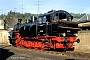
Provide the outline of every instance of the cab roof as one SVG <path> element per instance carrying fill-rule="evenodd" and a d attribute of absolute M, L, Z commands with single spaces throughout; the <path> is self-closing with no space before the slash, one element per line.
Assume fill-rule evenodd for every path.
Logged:
<path fill-rule="evenodd" d="M 73 16 L 66 11 L 62 10 L 59 10 L 55 11 L 57 10 L 53 10 L 48 12 L 47 13 L 41 14 L 37 17 L 41 17 L 51 15 L 57 13 L 63 13 L 69 16 Z"/>

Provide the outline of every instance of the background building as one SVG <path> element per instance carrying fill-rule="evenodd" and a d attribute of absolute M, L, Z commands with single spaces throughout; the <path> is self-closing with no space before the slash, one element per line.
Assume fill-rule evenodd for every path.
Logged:
<path fill-rule="evenodd" d="M 83 30 L 87 30 L 85 29 L 90 30 L 90 14 L 86 14 L 77 21 L 80 22 L 80 24 L 78 24 L 78 28 L 79 27 Z"/>
<path fill-rule="evenodd" d="M 0 20 L 0 29 L 4 29 L 4 21 L 2 20 Z"/>

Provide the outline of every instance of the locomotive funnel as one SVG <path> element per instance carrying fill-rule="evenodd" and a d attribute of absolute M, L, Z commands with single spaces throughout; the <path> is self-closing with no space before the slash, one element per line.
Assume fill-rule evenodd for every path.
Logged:
<path fill-rule="evenodd" d="M 18 19 L 18 23 L 21 23 L 22 19 Z"/>

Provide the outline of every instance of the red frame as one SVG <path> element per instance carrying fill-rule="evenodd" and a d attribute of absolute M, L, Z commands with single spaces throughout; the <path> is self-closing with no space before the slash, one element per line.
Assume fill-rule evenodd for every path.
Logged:
<path fill-rule="evenodd" d="M 51 48 L 56 49 L 63 48 L 61 49 L 67 48 L 65 47 L 72 48 L 73 47 L 73 43 L 76 42 L 77 39 L 76 38 L 78 37 L 74 36 L 65 37 L 63 36 L 64 37 L 56 36 L 43 36 L 29 37 L 21 37 L 19 33 L 19 31 L 13 31 L 15 34 L 15 38 L 16 38 L 15 42 L 17 47 L 19 46 L 20 47 L 24 47 L 31 48 L 44 50 L 45 49 L 51 49 Z M 68 43 L 67 42 L 65 46 L 64 41 L 65 38 L 70 41 Z M 44 43 L 45 40 L 49 41 L 49 43 L 47 42 Z M 66 45 L 67 45 L 67 46 L 66 47 Z"/>

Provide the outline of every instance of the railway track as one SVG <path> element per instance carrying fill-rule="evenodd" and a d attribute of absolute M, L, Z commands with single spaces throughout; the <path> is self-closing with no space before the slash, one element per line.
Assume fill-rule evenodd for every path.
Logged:
<path fill-rule="evenodd" d="M 31 60 L 34 59 L 35 60 L 36 59 L 36 60 L 39 59 L 39 60 L 59 60 L 60 59 L 60 60 L 63 60 L 63 59 L 69 59 L 69 58 L 74 60 L 90 60 L 90 53 L 75 52 L 74 50 L 73 52 L 67 51 L 67 52 L 58 52 L 58 51 L 46 51 L 46 50 L 43 50 L 43 51 L 42 50 L 28 49 L 27 48 L 21 48 L 21 47 L 13 47 L 13 46 L 0 46 L 0 50 L 2 48 L 3 49 L 9 50 L 9 52 L 13 52 L 15 54 L 7 58 L 7 60 L 10 60 L 10 59 L 21 58 L 25 60 L 26 59 L 26 60 L 29 60 L 30 58 L 33 58 Z M 2 53 L 6 54 L 5 52 Z M 2 55 L 5 56 L 5 55 Z M 38 58 L 36 59 L 36 58 Z"/>
<path fill-rule="evenodd" d="M 54 51 L 42 50 L 29 49 L 20 47 L 17 48 L 17 47 L 10 46 L 12 47 L 19 50 L 23 50 L 33 52 L 37 52 L 47 54 L 59 56 L 63 56 L 74 57 L 78 58 L 79 56 L 79 58 L 90 59 L 90 53 L 79 52 L 73 51 L 68 51 L 64 52 Z"/>

